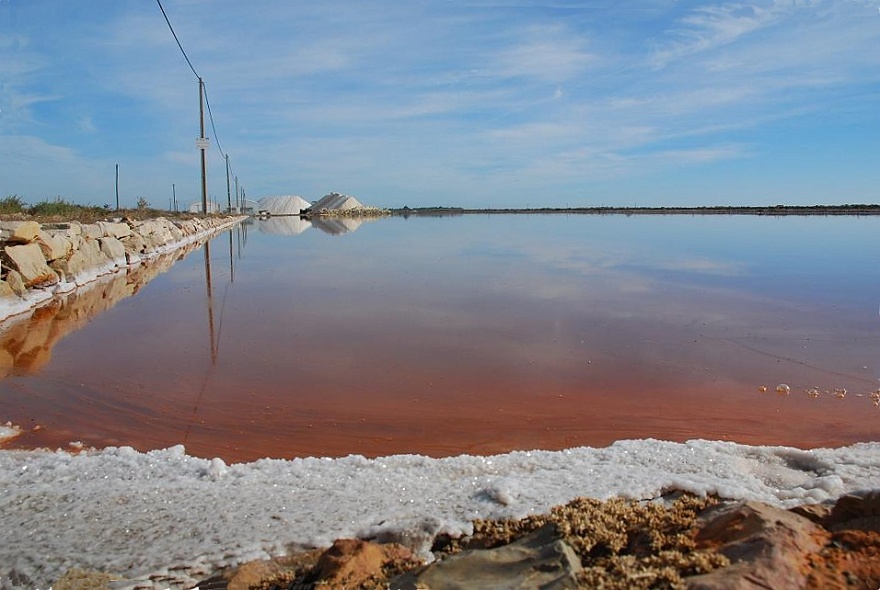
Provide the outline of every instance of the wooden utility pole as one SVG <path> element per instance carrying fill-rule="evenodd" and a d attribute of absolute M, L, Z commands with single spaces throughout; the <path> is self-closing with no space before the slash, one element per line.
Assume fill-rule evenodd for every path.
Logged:
<path fill-rule="evenodd" d="M 172 184 L 173 200 L 173 210 L 177 213 L 178 209 L 176 197 L 176 188 L 174 183 Z"/>
<path fill-rule="evenodd" d="M 199 95 L 200 127 L 200 136 L 196 146 L 200 149 L 201 159 L 201 187 L 202 209 L 204 214 L 208 214 L 207 197 L 206 162 L 206 152 L 208 148 L 208 141 L 205 135 L 204 106 L 204 84 L 202 78 L 199 76 Z"/>
<path fill-rule="evenodd" d="M 115 166 L 115 177 L 116 207 L 117 212 L 119 208 L 119 167 L 118 162 Z"/>

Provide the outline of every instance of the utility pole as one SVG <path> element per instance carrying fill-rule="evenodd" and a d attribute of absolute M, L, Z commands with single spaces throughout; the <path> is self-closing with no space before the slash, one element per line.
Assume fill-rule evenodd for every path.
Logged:
<path fill-rule="evenodd" d="M 206 152 L 208 148 L 208 141 L 205 135 L 204 106 L 204 84 L 202 78 L 199 76 L 199 96 L 200 128 L 200 136 L 197 142 L 197 146 L 200 151 L 201 157 L 201 187 L 202 209 L 204 214 L 208 214 L 207 199 L 206 160 Z"/>
<path fill-rule="evenodd" d="M 227 192 L 228 212 L 232 213 L 231 199 L 230 184 L 229 155 L 225 154 L 226 168 Z"/>
<path fill-rule="evenodd" d="M 172 184 L 173 200 L 173 210 L 177 213 L 178 209 L 176 197 L 176 188 L 174 183 Z"/>
<path fill-rule="evenodd" d="M 239 182 L 237 177 L 236 175 L 234 179 L 235 181 L 235 188 L 237 203 L 243 210 L 243 203 L 240 202 Z"/>
<path fill-rule="evenodd" d="M 119 167 L 118 162 L 115 166 L 115 171 L 116 205 L 116 211 L 120 210 L 119 209 Z"/>

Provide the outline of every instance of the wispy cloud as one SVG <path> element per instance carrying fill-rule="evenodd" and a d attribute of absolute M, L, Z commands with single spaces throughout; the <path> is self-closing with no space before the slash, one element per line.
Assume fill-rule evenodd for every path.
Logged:
<path fill-rule="evenodd" d="M 869 130 L 880 136 L 880 117 L 871 98 L 880 79 L 880 16 L 871 2 L 748 0 L 689 3 L 670 0 L 598 2 L 514 0 L 393 4 L 383 0 L 306 3 L 268 0 L 258 8 L 229 1 L 171 0 L 164 4 L 191 59 L 206 83 L 219 136 L 251 194 L 315 193 L 330 187 L 389 205 L 426 203 L 537 205 L 535 193 L 546 193 L 547 204 L 581 203 L 586 189 L 598 183 L 627 202 L 645 186 L 668 186 L 670 192 L 650 197 L 658 204 L 678 204 L 676 194 L 703 194 L 715 173 L 744 177 L 743 170 L 799 178 L 793 171 L 757 166 L 758 156 L 780 154 L 776 161 L 798 162 L 798 154 L 810 154 L 811 172 L 842 179 L 868 199 L 877 179 L 866 172 L 857 179 L 819 154 L 831 143 L 861 162 Z M 83 170 L 122 160 L 132 178 L 136 165 L 146 193 L 151 177 L 158 192 L 171 184 L 197 186 L 195 139 L 198 129 L 197 84 L 155 6 L 98 0 L 78 7 L 59 0 L 6 3 L 0 18 L 0 133 L 76 155 Z M 0 163 L 0 179 L 15 193 L 62 192 L 92 185 L 76 168 L 38 178 Z M 0 143 L 0 162 L 23 149 Z M 210 175 L 209 180 L 225 193 L 225 179 Z M 219 155 L 212 148 L 210 170 L 217 170 Z M 790 198 L 803 195 L 793 183 Z"/>

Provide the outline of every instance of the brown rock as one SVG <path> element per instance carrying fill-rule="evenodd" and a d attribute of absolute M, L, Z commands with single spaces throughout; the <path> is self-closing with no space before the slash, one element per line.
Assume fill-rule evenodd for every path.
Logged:
<path fill-rule="evenodd" d="M 756 502 L 747 502 L 709 510 L 705 516 L 707 522 L 696 535 L 697 548 L 714 548 L 730 559 L 732 565 L 706 574 L 686 578 L 687 588 L 691 590 L 708 590 L 785 589 L 804 588 L 807 580 L 808 564 L 811 555 L 818 552 L 824 544 L 826 532 L 808 519 L 788 511 L 772 507 Z"/>
<path fill-rule="evenodd" d="M 14 270 L 10 270 L 7 274 L 6 282 L 15 294 L 20 297 L 24 297 L 27 293 L 27 288 L 21 275 L 21 274 Z"/>
<path fill-rule="evenodd" d="M 557 590 L 578 588 L 577 575 L 582 569 L 579 557 L 561 538 L 555 525 L 548 524 L 513 543 L 492 549 L 466 551 L 443 560 L 404 574 L 392 580 L 389 587 L 402 590 L 413 590 L 427 588 L 434 590 L 459 590 L 469 588 L 491 588 L 496 590 L 533 589 Z"/>
<path fill-rule="evenodd" d="M 351 539 L 343 539 L 335 541 L 333 546 L 322 554 L 309 578 L 321 587 L 330 590 L 360 587 L 370 581 L 384 579 L 386 568 L 400 562 L 416 564 L 412 554 L 408 549 L 396 544 L 381 545 L 367 541 Z"/>
<path fill-rule="evenodd" d="M 96 224 L 82 224 L 80 227 L 82 237 L 93 240 L 97 240 L 105 236 L 104 235 L 102 228 Z"/>
<path fill-rule="evenodd" d="M 26 244 L 34 241 L 40 229 L 40 225 L 36 222 L 32 221 L 4 221 L 0 223 L 0 241 L 4 241 L 11 244 Z"/>
<path fill-rule="evenodd" d="M 84 239 L 77 250 L 66 260 L 61 260 L 53 262 L 53 266 L 59 271 L 64 273 L 68 280 L 75 280 L 88 273 L 97 271 L 108 265 L 109 259 L 101 252 L 98 240 L 88 239 Z"/>
<path fill-rule="evenodd" d="M 880 489 L 858 493 L 848 494 L 839 498 L 824 523 L 827 528 L 832 531 L 855 530 L 870 531 L 880 533 Z"/>
<path fill-rule="evenodd" d="M 58 275 L 47 264 L 39 244 L 34 243 L 5 246 L 3 258 L 4 264 L 19 272 L 26 287 L 43 286 L 51 285 L 58 282 Z"/>
<path fill-rule="evenodd" d="M 131 235 L 132 233 L 130 226 L 126 223 L 118 222 L 109 222 L 99 221 L 96 225 L 101 229 L 103 237 L 112 237 L 118 239 L 122 239 Z"/>
<path fill-rule="evenodd" d="M 832 506 L 825 504 L 806 504 L 804 505 L 800 505 L 790 509 L 791 512 L 800 516 L 804 517 L 813 522 L 822 525 L 831 512 Z"/>
<path fill-rule="evenodd" d="M 41 248 L 45 260 L 50 261 L 65 258 L 71 254 L 73 250 L 73 245 L 71 241 L 61 236 L 56 236 L 41 230 L 37 235 L 35 241 Z"/>
<path fill-rule="evenodd" d="M 6 281 L 0 280 L 0 298 L 7 297 L 12 297 L 17 296 L 17 294 L 10 284 Z"/>
<path fill-rule="evenodd" d="M 99 240 L 101 252 L 110 260 L 114 262 L 118 266 L 124 266 L 127 264 L 127 260 L 125 248 L 120 240 L 114 237 L 104 237 Z"/>

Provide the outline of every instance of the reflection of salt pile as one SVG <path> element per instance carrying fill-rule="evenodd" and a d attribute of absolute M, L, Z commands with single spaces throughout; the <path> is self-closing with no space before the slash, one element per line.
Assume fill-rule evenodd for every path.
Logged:
<path fill-rule="evenodd" d="M 312 224 L 311 222 L 298 216 L 288 216 L 284 217 L 272 217 L 265 219 L 259 220 L 258 228 L 261 233 L 273 235 L 284 235 L 293 236 L 298 235 L 307 230 Z"/>
<path fill-rule="evenodd" d="M 355 231 L 365 220 L 365 218 L 313 218 L 312 223 L 316 228 L 330 235 L 343 235 Z"/>
<path fill-rule="evenodd" d="M 312 206 L 307 200 L 295 195 L 287 195 L 285 196 L 276 196 L 264 197 L 258 201 L 258 211 L 264 211 L 271 215 L 299 215 L 301 211 Z"/>

